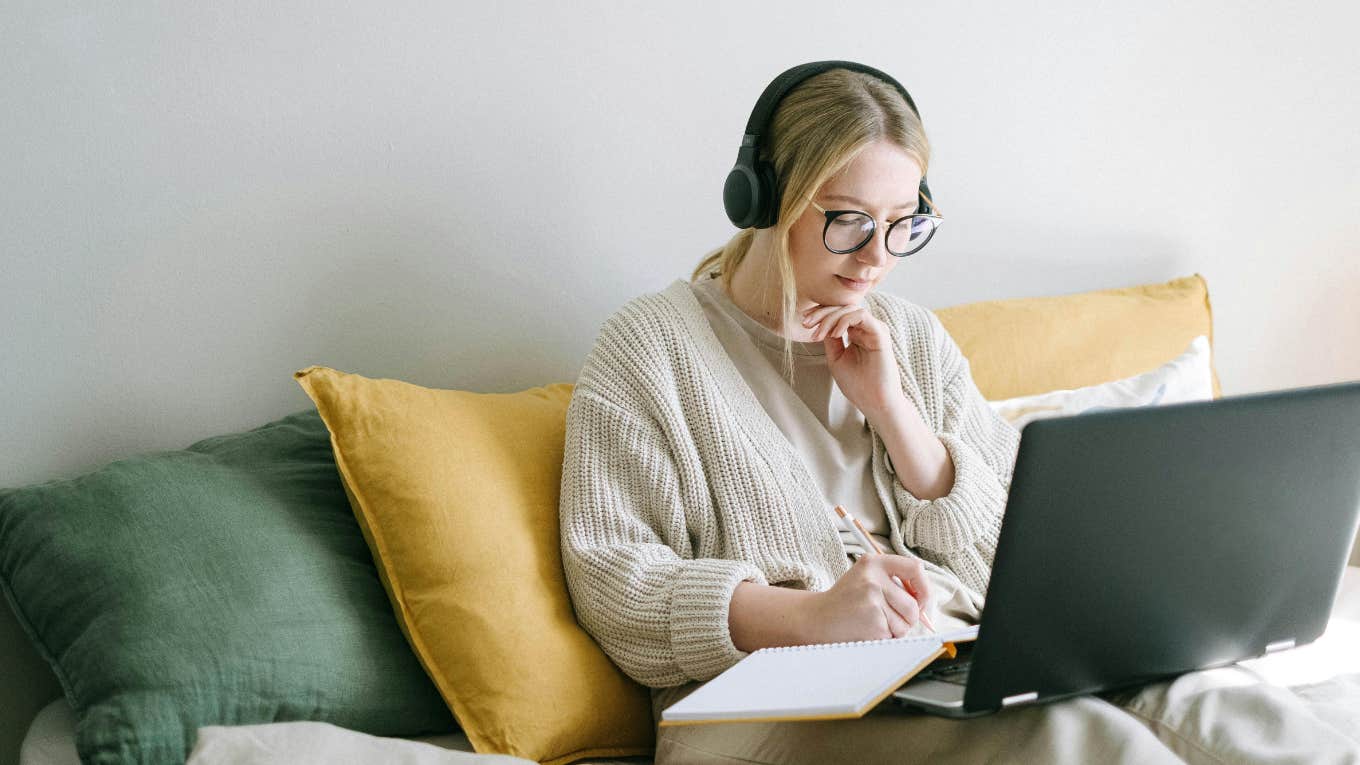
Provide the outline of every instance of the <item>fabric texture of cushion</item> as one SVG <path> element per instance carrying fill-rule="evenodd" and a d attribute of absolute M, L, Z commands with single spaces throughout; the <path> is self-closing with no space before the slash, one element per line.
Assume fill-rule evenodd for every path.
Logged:
<path fill-rule="evenodd" d="M 1214 399 L 1214 392 L 1208 338 L 1202 335 L 1195 338 L 1181 355 L 1154 370 L 1120 380 L 1072 390 L 1062 390 L 1036 395 L 989 402 L 992 407 L 1019 430 L 1030 421 L 1052 417 L 1073 415 L 1102 409 L 1152 406 Z"/>
<path fill-rule="evenodd" d="M 182 450 L 149 453 L 113 462 L 80 477 L 0 490 L 0 587 L 43 658 L 51 665 L 75 714 L 77 748 L 83 763 L 184 763 L 200 726 L 316 720 L 382 736 L 449 731 L 456 727 L 446 706 L 403 639 L 341 485 L 324 423 L 309 409 L 249 431 L 205 439 Z"/>
<path fill-rule="evenodd" d="M 561 563 L 558 510 L 567 408 L 574 385 L 559 383 L 506 394 L 431 389 L 392 379 L 371 379 L 318 365 L 293 373 L 328 425 L 343 481 L 405 635 L 476 750 L 560 763 L 584 757 L 651 754 L 655 743 L 649 692 L 624 674 L 576 622 Z"/>
<path fill-rule="evenodd" d="M 1212 312 L 1205 280 L 1198 274 L 1162 283 L 1057 296 L 986 301 L 939 309 L 935 312 L 968 359 L 975 382 L 987 400 L 999 400 L 1063 389 L 1074 389 L 1126 378 L 1154 368 L 1179 354 L 1194 337 L 1204 334 L 1213 348 Z M 1214 372 L 1215 397 L 1222 395 Z"/>
<path fill-rule="evenodd" d="M 334 765 L 536 765 L 533 761 L 507 755 L 478 754 L 447 749 L 430 743 L 364 734 L 326 723 L 305 721 L 240 726 L 206 726 L 200 730 L 198 740 L 185 765 L 294 765 L 298 763 L 322 763 Z"/>

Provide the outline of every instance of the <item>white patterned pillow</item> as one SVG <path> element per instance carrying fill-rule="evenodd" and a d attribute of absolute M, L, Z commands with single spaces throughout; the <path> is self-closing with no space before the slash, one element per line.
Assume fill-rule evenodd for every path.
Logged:
<path fill-rule="evenodd" d="M 1104 409 L 1150 406 L 1213 399 L 1213 389 L 1210 350 L 1207 337 L 1203 335 L 1194 338 L 1182 354 L 1156 369 L 1116 381 L 1074 389 L 1055 390 L 1046 393 L 989 402 L 993 408 L 1018 429 L 1033 420 L 1076 414 Z"/>

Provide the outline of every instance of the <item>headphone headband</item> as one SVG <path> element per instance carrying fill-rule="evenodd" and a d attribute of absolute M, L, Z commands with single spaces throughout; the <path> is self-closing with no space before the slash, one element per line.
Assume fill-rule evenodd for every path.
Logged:
<path fill-rule="evenodd" d="M 769 228 L 777 221 L 779 204 L 777 182 L 773 166 L 759 157 L 761 144 L 776 109 L 787 93 L 804 80 L 831 69 L 841 68 L 870 75 L 894 87 L 920 120 L 920 113 L 907 90 L 892 77 L 875 68 L 852 61 L 827 60 L 801 64 L 785 70 L 767 85 L 757 101 L 749 118 L 736 161 L 724 184 L 723 195 L 724 206 L 730 221 L 739 228 Z M 924 175 L 920 183 L 920 192 L 929 200 L 930 194 Z M 928 207 L 924 200 L 918 203 L 917 212 L 925 212 Z"/>
<path fill-rule="evenodd" d="M 878 69 L 852 61 L 828 60 L 801 64 L 787 69 L 768 84 L 757 101 L 746 126 L 745 134 L 759 139 L 766 131 L 775 110 L 787 92 L 803 81 L 830 69 L 841 68 L 871 75 L 893 86 L 903 97 L 920 120 L 920 113 L 908 91 L 895 79 Z"/>

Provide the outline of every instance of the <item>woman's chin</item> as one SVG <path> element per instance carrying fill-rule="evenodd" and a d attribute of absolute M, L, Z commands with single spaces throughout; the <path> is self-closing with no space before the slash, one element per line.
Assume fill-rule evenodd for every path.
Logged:
<path fill-rule="evenodd" d="M 876 284 L 872 282 L 864 289 L 856 289 L 845 286 L 837 276 L 833 274 L 829 277 L 816 289 L 805 292 L 800 289 L 796 297 L 800 302 L 807 301 L 822 305 L 860 305 L 867 294 L 872 291 Z"/>

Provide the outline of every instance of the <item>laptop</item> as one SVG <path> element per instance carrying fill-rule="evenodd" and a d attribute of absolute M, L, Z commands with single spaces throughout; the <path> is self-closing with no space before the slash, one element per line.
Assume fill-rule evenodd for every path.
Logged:
<path fill-rule="evenodd" d="M 985 605 L 974 643 L 961 643 L 957 658 L 932 666 L 889 696 L 894 703 L 948 717 L 972 717 L 1015 706 L 1144 684 L 1194 670 L 1221 666 L 1311 642 L 1324 632 L 1360 519 L 1360 381 L 1152 407 L 1107 410 L 1033 421 L 1023 428 Z"/>

